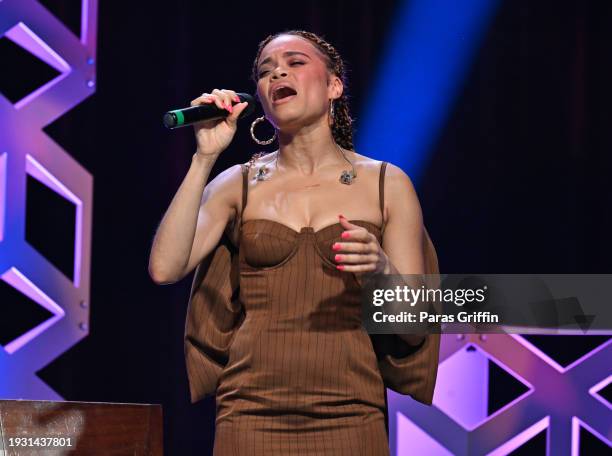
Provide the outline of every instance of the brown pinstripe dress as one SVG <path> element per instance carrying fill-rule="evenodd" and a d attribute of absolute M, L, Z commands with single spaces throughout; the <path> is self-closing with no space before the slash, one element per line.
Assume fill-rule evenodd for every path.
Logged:
<path fill-rule="evenodd" d="M 400 370 L 407 367 L 427 377 L 421 391 L 413 384 L 409 393 L 423 402 L 430 402 L 436 375 L 426 363 L 437 365 L 438 342 L 429 336 L 421 350 L 429 355 L 415 363 L 416 355 L 403 361 L 389 357 L 378 358 L 370 337 L 361 325 L 360 288 L 353 275 L 336 270 L 331 245 L 340 238 L 343 228 L 339 223 L 314 231 L 312 227 L 304 227 L 298 232 L 283 224 L 265 219 L 241 220 L 240 247 L 236 256 L 225 242 L 226 251 L 217 252 L 206 270 L 214 269 L 216 274 L 208 274 L 200 284 L 201 299 L 196 298 L 199 273 L 195 277 L 186 330 L 186 355 L 193 401 L 216 389 L 217 409 L 214 456 L 262 455 L 388 455 L 385 385 L 402 390 L 402 382 L 412 382 L 415 372 L 402 376 Z M 350 220 L 355 224 L 365 227 L 382 242 L 383 227 L 361 220 Z M 243 211 L 247 204 L 248 168 L 243 164 Z M 386 163 L 382 163 L 380 174 L 380 208 L 384 207 L 384 173 Z"/>

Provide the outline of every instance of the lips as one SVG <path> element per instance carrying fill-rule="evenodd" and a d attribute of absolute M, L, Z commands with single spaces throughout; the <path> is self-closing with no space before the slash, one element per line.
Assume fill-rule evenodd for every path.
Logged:
<path fill-rule="evenodd" d="M 297 95 L 297 92 L 291 87 L 287 85 L 278 85 L 272 89 L 271 94 L 271 98 L 273 102 L 286 98 L 293 95 Z"/>

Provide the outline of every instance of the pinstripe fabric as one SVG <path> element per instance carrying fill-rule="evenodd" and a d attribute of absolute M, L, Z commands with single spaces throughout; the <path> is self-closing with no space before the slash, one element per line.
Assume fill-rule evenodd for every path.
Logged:
<path fill-rule="evenodd" d="M 430 404 L 437 368 L 439 336 L 428 336 L 422 347 L 402 359 L 382 351 L 361 326 L 360 288 L 353 275 L 336 270 L 330 245 L 340 238 L 343 228 L 339 223 L 314 231 L 311 226 L 298 231 L 272 220 L 260 219 L 241 221 L 240 247 L 237 253 L 223 240 L 209 261 L 200 265 L 194 279 L 186 329 L 187 366 L 193 402 L 216 390 L 217 407 L 214 455 L 389 455 L 386 426 L 385 385 Z M 383 228 L 364 220 L 351 220 L 375 234 L 381 244 Z M 380 178 L 380 204 L 384 207 L 384 172 L 386 163 L 382 164 Z M 247 168 L 243 166 L 243 212 L 247 202 Z M 433 250 L 426 255 L 429 268 L 437 261 Z M 386 338 L 381 342 L 397 344 L 403 342 Z M 425 248 L 432 244 L 427 235 Z"/>

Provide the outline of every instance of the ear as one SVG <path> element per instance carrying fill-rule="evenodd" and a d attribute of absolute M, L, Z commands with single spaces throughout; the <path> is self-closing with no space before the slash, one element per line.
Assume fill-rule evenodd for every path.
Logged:
<path fill-rule="evenodd" d="M 332 74 L 328 83 L 328 98 L 333 99 L 337 99 L 341 97 L 344 89 L 343 84 L 341 80 L 338 76 Z"/>

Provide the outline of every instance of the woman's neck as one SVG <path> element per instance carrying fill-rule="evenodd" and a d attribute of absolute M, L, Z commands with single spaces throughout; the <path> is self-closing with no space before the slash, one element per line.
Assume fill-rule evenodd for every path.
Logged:
<path fill-rule="evenodd" d="M 323 126 L 319 124 L 301 128 L 298 132 L 294 133 L 283 132 L 279 132 L 279 150 L 280 154 L 279 159 L 280 165 L 285 168 L 295 170 L 304 175 L 311 175 L 316 173 L 320 168 L 344 162 L 339 148 L 334 141 L 329 127 Z"/>

